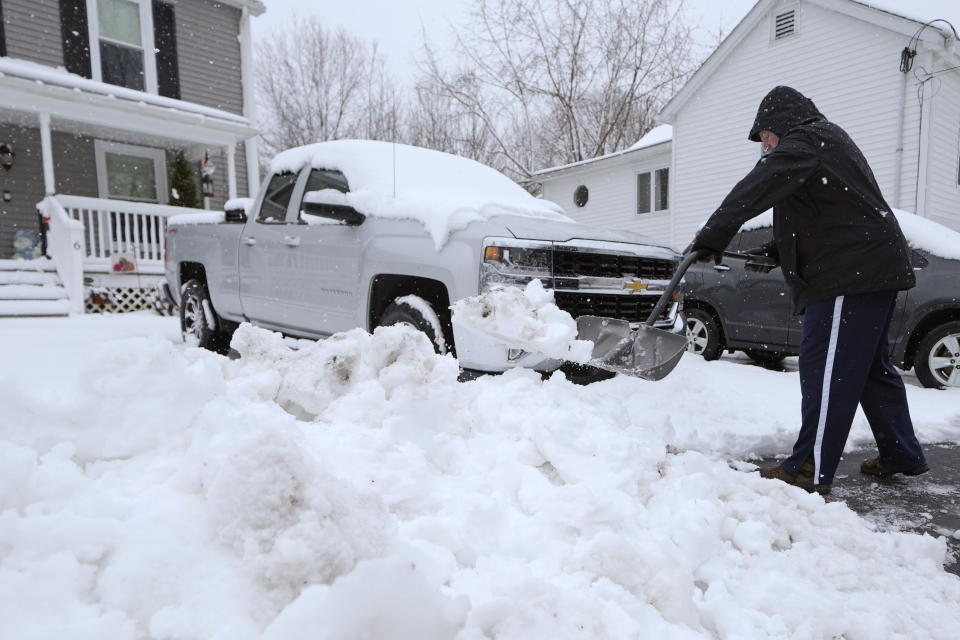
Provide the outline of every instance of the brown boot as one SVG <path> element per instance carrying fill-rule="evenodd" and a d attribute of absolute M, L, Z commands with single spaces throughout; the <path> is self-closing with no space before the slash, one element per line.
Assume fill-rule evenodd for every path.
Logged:
<path fill-rule="evenodd" d="M 774 467 L 761 468 L 759 471 L 762 478 L 776 479 L 791 485 L 801 488 L 810 493 L 814 492 L 825 495 L 830 493 L 830 484 L 813 484 L 812 469 L 810 475 L 806 476 L 801 473 L 796 475 L 790 474 L 779 465 Z"/>
<path fill-rule="evenodd" d="M 863 461 L 860 467 L 861 473 L 885 478 L 890 477 L 898 473 L 902 473 L 907 476 L 915 476 L 929 471 L 929 467 L 925 462 L 909 468 L 892 468 L 880 461 L 879 457 L 875 457 Z"/>

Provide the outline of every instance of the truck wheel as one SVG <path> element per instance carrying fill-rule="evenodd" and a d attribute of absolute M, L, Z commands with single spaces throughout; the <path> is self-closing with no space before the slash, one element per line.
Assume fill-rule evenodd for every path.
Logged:
<path fill-rule="evenodd" d="M 744 352 L 749 358 L 759 365 L 765 367 L 773 367 L 781 364 L 785 358 L 785 354 L 779 352 L 757 349 L 745 349 Z"/>
<path fill-rule="evenodd" d="M 714 360 L 719 358 L 722 348 L 718 323 L 714 316 L 706 310 L 698 308 L 685 309 L 686 325 L 687 351 L 693 353 L 701 355 L 705 360 Z"/>
<path fill-rule="evenodd" d="M 953 321 L 936 326 L 922 337 L 919 343 L 914 366 L 917 377 L 924 387 L 942 389 L 949 387 L 960 387 L 960 321 Z"/>
<path fill-rule="evenodd" d="M 447 353 L 447 346 L 443 336 L 442 329 L 439 318 L 430 303 L 416 296 L 407 296 L 394 300 L 384 311 L 377 326 L 388 326 L 398 324 L 406 324 L 424 333 L 428 338 L 433 346 L 436 353 L 443 354 Z"/>
<path fill-rule="evenodd" d="M 570 382 L 580 385 L 586 385 L 615 377 L 616 373 L 588 365 L 567 362 L 559 368 L 560 370 Z"/>
<path fill-rule="evenodd" d="M 229 348 L 230 335 L 221 330 L 222 322 L 212 307 L 207 290 L 204 284 L 197 280 L 189 280 L 183 288 L 180 304 L 180 317 L 181 333 L 185 344 L 199 347 L 220 353 L 226 353 Z"/>

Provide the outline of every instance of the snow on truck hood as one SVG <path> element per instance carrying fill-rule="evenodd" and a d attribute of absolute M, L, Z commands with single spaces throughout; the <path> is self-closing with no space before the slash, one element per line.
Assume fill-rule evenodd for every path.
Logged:
<path fill-rule="evenodd" d="M 506 214 L 515 216 L 563 221 L 571 221 L 554 202 L 535 198 L 503 174 L 478 162 L 450 154 L 407 145 L 376 141 L 341 140 L 317 143 L 288 150 L 277 155 L 270 164 L 271 172 L 298 171 L 305 166 L 342 171 L 349 184 L 348 204 L 361 213 L 374 217 L 413 219 L 422 222 L 439 249 L 445 244 L 451 232 L 465 227 L 471 223 Z"/>

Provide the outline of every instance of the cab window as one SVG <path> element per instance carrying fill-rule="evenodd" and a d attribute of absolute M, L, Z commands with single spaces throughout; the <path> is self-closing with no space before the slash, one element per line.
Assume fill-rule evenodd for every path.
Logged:
<path fill-rule="evenodd" d="M 260 223 L 281 223 L 285 221 L 287 209 L 297 180 L 297 173 L 283 173 L 274 175 L 268 184 L 257 219 Z"/>

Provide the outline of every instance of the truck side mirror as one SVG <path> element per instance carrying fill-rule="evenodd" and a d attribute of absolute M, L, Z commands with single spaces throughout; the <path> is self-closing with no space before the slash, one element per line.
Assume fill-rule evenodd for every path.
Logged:
<path fill-rule="evenodd" d="M 247 220 L 246 209 L 240 208 L 226 210 L 224 213 L 225 215 L 225 222 L 232 223 L 245 223 Z"/>
<path fill-rule="evenodd" d="M 365 220 L 365 216 L 357 211 L 351 206 L 340 204 L 333 204 L 307 201 L 302 203 L 302 212 L 313 215 L 340 221 L 349 226 L 356 226 L 361 224 Z"/>

